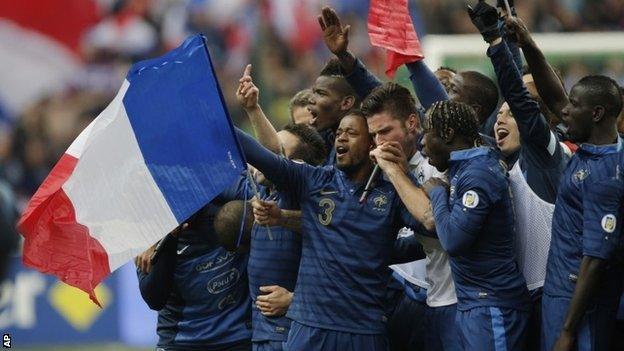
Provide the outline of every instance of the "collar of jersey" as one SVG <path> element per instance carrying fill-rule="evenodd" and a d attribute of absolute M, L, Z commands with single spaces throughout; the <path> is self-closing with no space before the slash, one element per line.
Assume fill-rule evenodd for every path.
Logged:
<path fill-rule="evenodd" d="M 451 152 L 450 157 L 450 161 L 458 161 L 465 160 L 480 156 L 486 155 L 490 152 L 490 148 L 485 146 L 480 146 L 482 147 L 477 147 L 456 151 Z"/>
<path fill-rule="evenodd" d="M 601 145 L 597 145 L 585 143 L 580 145 L 580 149 L 588 153 L 595 155 L 605 155 L 615 153 L 621 151 L 624 145 L 622 140 L 619 135 L 615 144 Z"/>

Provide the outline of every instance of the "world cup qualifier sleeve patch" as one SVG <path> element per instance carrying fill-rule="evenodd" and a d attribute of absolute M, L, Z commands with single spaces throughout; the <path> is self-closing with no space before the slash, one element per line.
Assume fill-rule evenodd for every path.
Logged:
<path fill-rule="evenodd" d="M 608 233 L 612 233 L 615 231 L 616 225 L 616 217 L 612 214 L 608 214 L 603 217 L 601 221 L 601 225 L 603 230 Z"/>
<path fill-rule="evenodd" d="M 465 192 L 462 198 L 462 202 L 463 206 L 467 208 L 472 208 L 470 209 L 477 207 L 479 203 L 479 198 L 478 194 L 474 191 L 472 190 L 468 190 L 470 191 Z"/>

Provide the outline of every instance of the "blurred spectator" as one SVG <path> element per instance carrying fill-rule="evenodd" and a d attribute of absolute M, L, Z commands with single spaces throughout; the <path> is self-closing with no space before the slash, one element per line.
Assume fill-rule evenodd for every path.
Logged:
<path fill-rule="evenodd" d="M 130 65 L 138 60 L 158 55 L 176 46 L 190 34 L 200 32 L 206 36 L 226 102 L 236 123 L 243 124 L 242 112 L 235 102 L 234 91 L 245 63 L 253 63 L 255 79 L 261 88 L 260 100 L 266 111 L 278 128 L 289 121 L 289 101 L 296 92 L 309 87 L 330 55 L 321 41 L 316 17 L 323 0 L 98 0 L 100 21 L 87 32 L 81 41 L 82 67 L 65 91 L 59 91 L 31 104 L 12 125 L 9 119 L 0 118 L 0 189 L 3 180 L 10 185 L 18 210 L 22 208 L 63 152 L 78 134 L 109 102 L 121 84 Z M 523 0 L 517 2 L 517 10 L 533 31 L 591 31 L 624 29 L 624 0 Z M 445 34 L 474 33 L 474 29 L 465 13 L 464 3 L 456 0 L 410 0 L 410 9 L 420 34 Z M 331 1 L 351 27 L 350 46 L 375 74 L 383 75 L 385 54 L 370 46 L 366 28 L 367 0 Z M 602 63 L 577 60 L 559 66 L 567 87 L 586 74 L 603 72 L 624 84 L 624 62 L 617 56 Z"/>

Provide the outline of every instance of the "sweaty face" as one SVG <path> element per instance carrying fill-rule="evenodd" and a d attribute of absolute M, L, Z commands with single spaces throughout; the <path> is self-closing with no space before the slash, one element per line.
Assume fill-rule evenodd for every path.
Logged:
<path fill-rule="evenodd" d="M 456 74 L 454 72 L 444 69 L 440 69 L 434 72 L 434 74 L 443 86 L 447 93 L 447 94 L 450 93 L 451 87 L 451 82 L 453 78 Z"/>
<path fill-rule="evenodd" d="M 424 153 L 429 159 L 429 163 L 437 169 L 438 171 L 443 172 L 448 168 L 450 153 L 449 149 L 446 143 L 438 134 L 433 128 L 429 130 L 425 131 L 424 139 L 423 141 Z"/>
<path fill-rule="evenodd" d="M 344 97 L 336 87 L 338 78 L 321 76 L 316 81 L 312 89 L 313 92 L 308 109 L 312 117 L 309 124 L 319 132 L 329 129 L 335 126 L 342 116 L 342 111 L 341 107 Z"/>
<path fill-rule="evenodd" d="M 310 124 L 311 121 L 313 117 L 310 111 L 307 107 L 308 106 L 294 106 L 292 109 L 292 116 L 291 116 L 294 124 Z"/>
<path fill-rule="evenodd" d="M 352 173 L 358 170 L 363 166 L 370 162 L 369 153 L 373 145 L 372 141 L 369 135 L 366 120 L 360 116 L 346 115 L 341 121 L 336 133 L 335 147 L 336 155 L 336 164 L 338 168 L 348 174 Z"/>
<path fill-rule="evenodd" d="M 409 156 L 413 153 L 415 146 L 415 131 L 408 131 L 407 123 L 409 123 L 409 119 L 405 122 L 393 117 L 387 112 L 384 111 L 367 118 L 368 130 L 376 145 L 379 145 L 387 141 L 395 141 L 400 143 L 405 153 Z"/>
<path fill-rule="evenodd" d="M 576 84 L 570 92 L 568 104 L 562 109 L 562 117 L 564 124 L 566 124 L 568 128 L 568 135 L 571 141 L 578 143 L 582 143 L 588 140 L 594 125 L 592 119 L 594 106 L 586 102 L 583 96 L 587 90 L 583 86 Z"/>
<path fill-rule="evenodd" d="M 514 117 L 513 116 L 507 103 L 504 103 L 498 113 L 496 122 L 494 128 L 494 133 L 498 148 L 500 149 L 505 156 L 508 156 L 521 148 L 520 139 L 518 127 Z"/>

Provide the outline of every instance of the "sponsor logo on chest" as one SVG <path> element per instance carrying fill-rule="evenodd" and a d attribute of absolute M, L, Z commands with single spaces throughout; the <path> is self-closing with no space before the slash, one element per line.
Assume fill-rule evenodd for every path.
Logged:
<path fill-rule="evenodd" d="M 213 259 L 209 261 L 198 264 L 195 268 L 195 272 L 201 273 L 213 271 L 223 267 L 228 264 L 234 259 L 235 255 L 234 253 L 226 251 Z"/>

